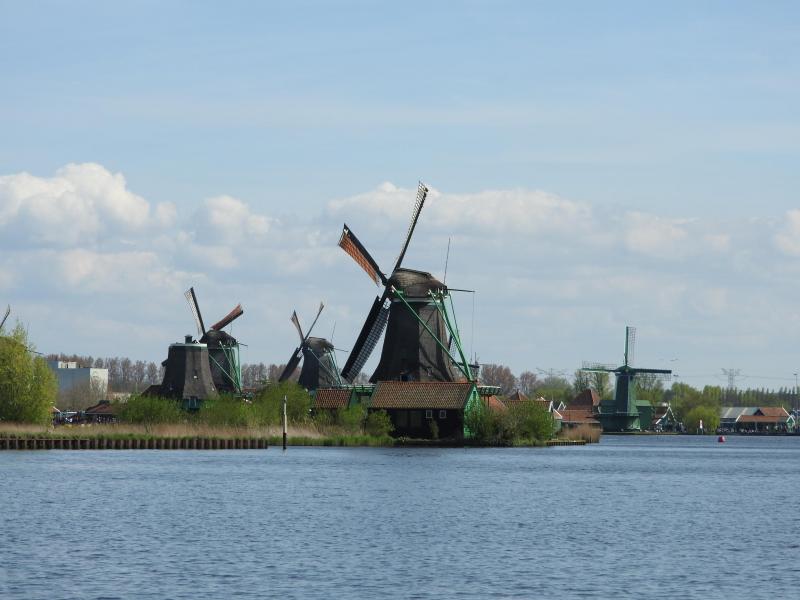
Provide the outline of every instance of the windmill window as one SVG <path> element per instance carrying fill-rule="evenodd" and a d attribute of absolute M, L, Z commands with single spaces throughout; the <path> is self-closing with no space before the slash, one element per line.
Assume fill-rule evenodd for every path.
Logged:
<path fill-rule="evenodd" d="M 440 410 L 439 413 L 439 419 L 446 419 L 447 417 L 447 411 L 445 410 Z"/>
<path fill-rule="evenodd" d="M 433 410 L 429 409 L 427 409 L 425 414 L 425 418 L 431 420 L 429 419 L 433 419 Z"/>

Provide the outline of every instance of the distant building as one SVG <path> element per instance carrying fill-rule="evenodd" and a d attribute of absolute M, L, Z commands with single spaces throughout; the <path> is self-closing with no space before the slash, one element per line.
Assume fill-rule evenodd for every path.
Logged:
<path fill-rule="evenodd" d="M 601 398 L 594 389 L 585 389 L 576 396 L 566 407 L 559 410 L 562 417 L 562 427 L 565 429 L 572 429 L 584 426 L 590 427 L 596 429 L 600 429 L 601 425 L 597 417 L 600 411 Z"/>
<path fill-rule="evenodd" d="M 721 431 L 745 433 L 787 433 L 795 430 L 796 422 L 794 417 L 782 407 L 721 407 L 720 412 L 720 422 L 719 427 Z"/>
<path fill-rule="evenodd" d="M 48 361 L 48 365 L 57 377 L 59 397 L 70 392 L 91 392 L 93 396 L 106 396 L 108 392 L 108 370 L 104 368 L 88 368 L 78 367 L 77 362 L 52 360 Z"/>
<path fill-rule="evenodd" d="M 112 423 L 116 421 L 116 413 L 113 405 L 108 400 L 104 400 L 93 406 L 88 408 L 84 412 L 84 416 L 87 421 L 97 423 Z"/>

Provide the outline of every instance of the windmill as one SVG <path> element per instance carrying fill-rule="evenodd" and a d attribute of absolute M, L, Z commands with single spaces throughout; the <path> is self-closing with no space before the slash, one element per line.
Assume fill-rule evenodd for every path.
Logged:
<path fill-rule="evenodd" d="M 637 375 L 650 374 L 666 378 L 671 374 L 672 370 L 633 367 L 636 336 L 636 331 L 634 327 L 626 326 L 626 334 L 624 360 L 623 365 L 616 367 L 609 365 L 597 363 L 585 363 L 581 370 L 587 372 L 595 372 L 614 373 L 616 377 L 615 399 L 612 404 L 601 403 L 601 412 L 599 417 L 605 431 L 629 431 L 642 429 L 643 424 L 640 418 L 645 416 L 637 405 L 635 380 Z M 650 425 L 649 421 L 644 423 L 645 428 Z"/>
<path fill-rule="evenodd" d="M 312 391 L 322 387 L 330 387 L 343 385 L 336 362 L 333 346 L 328 340 L 310 335 L 324 307 L 322 301 L 315 319 L 304 336 L 297 314 L 293 311 L 291 319 L 298 333 L 300 340 L 300 344 L 295 350 L 278 380 L 282 382 L 288 379 L 295 371 L 301 360 L 304 362 L 297 382 L 306 389 Z"/>
<path fill-rule="evenodd" d="M 201 401 L 217 394 L 210 367 L 209 352 L 207 345 L 196 342 L 191 335 L 186 335 L 184 343 L 176 343 L 169 346 L 168 357 L 162 364 L 164 368 L 164 376 L 161 384 L 151 386 L 142 395 L 149 396 L 157 396 L 182 400 L 184 408 L 191 409 L 198 409 Z"/>
<path fill-rule="evenodd" d="M 383 291 L 374 301 L 342 372 L 342 377 L 352 382 L 359 374 L 378 342 L 382 334 L 386 330 L 380 361 L 369 381 L 401 380 L 424 381 L 457 381 L 453 365 L 460 369 L 467 379 L 473 379 L 466 361 L 457 359 L 450 350 L 448 336 L 458 338 L 457 332 L 444 307 L 449 294 L 446 285 L 427 272 L 403 268 L 402 264 L 429 189 L 420 181 L 410 224 L 400 252 L 388 277 L 380 268 L 377 263 L 345 223 L 338 245 L 352 258 Z M 463 359 L 459 341 L 457 345 Z"/>
<path fill-rule="evenodd" d="M 241 375 L 239 359 L 239 343 L 234 337 L 222 330 L 243 314 L 243 310 L 240 303 L 222 319 L 206 330 L 194 289 L 192 287 L 184 293 L 197 326 L 199 342 L 208 346 L 208 355 L 212 378 L 216 389 L 221 392 L 241 393 Z"/>

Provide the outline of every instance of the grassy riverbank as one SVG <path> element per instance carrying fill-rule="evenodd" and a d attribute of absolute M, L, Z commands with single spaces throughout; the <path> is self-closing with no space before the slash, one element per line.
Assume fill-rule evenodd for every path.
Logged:
<path fill-rule="evenodd" d="M 0 423 L 0 439 L 29 440 L 137 440 L 143 443 L 158 440 L 214 440 L 221 441 L 262 440 L 271 446 L 278 447 L 282 445 L 282 431 L 276 427 L 228 427 L 197 424 L 166 424 L 149 426 L 126 424 L 92 424 L 72 426 L 45 427 L 34 425 Z M 312 427 L 289 427 L 287 445 L 298 447 L 308 446 L 329 447 L 402 447 L 435 448 L 496 447 L 477 440 L 452 439 L 432 440 L 428 439 L 394 438 L 388 435 L 379 436 L 344 432 L 334 427 L 322 431 Z M 554 443 L 540 440 L 517 440 L 512 443 L 502 444 L 502 447 L 545 447 Z M 581 438 L 573 436 L 569 438 L 560 436 L 560 440 Z M 228 445 L 219 447 L 238 447 Z M 144 445 L 136 447 L 153 447 Z"/>

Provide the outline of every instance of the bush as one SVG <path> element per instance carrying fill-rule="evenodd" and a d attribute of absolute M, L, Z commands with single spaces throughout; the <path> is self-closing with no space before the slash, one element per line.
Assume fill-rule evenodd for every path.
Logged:
<path fill-rule="evenodd" d="M 432 418 L 429 422 L 429 427 L 431 439 L 435 440 L 439 440 L 439 429 L 438 422 Z"/>
<path fill-rule="evenodd" d="M 466 411 L 464 419 L 465 428 L 469 431 L 470 437 L 479 443 L 490 445 L 499 445 L 499 441 L 503 437 L 502 432 L 502 427 L 498 413 L 489 409 L 482 401 L 478 401 L 470 409 Z"/>
<path fill-rule="evenodd" d="M 256 405 L 246 403 L 241 399 L 226 395 L 208 399 L 204 401 L 196 415 L 196 420 L 202 423 L 213 426 L 236 427 L 254 427 L 262 424 Z"/>
<path fill-rule="evenodd" d="M 381 437 L 388 436 L 394 429 L 394 427 L 389 416 L 385 410 L 380 410 L 375 412 L 371 412 L 367 417 L 365 424 L 365 434 L 376 437 Z"/>
<path fill-rule="evenodd" d="M 120 422 L 149 425 L 157 424 L 178 423 L 184 421 L 187 417 L 186 413 L 182 410 L 178 401 L 166 398 L 146 396 L 133 396 L 125 403 L 115 403 L 115 412 Z"/>
<path fill-rule="evenodd" d="M 24 423 L 47 424 L 52 420 L 51 410 L 55 403 L 57 388 L 56 378 L 44 359 L 34 356 L 29 345 L 26 330 L 19 323 L 8 336 L 0 337 L 0 420 Z"/>
<path fill-rule="evenodd" d="M 362 405 L 357 405 L 346 408 L 341 408 L 337 410 L 335 420 L 337 425 L 349 433 L 363 433 L 366 415 L 366 412 Z"/>
<path fill-rule="evenodd" d="M 554 419 L 549 411 L 536 402 L 527 402 L 517 403 L 509 408 L 503 416 L 504 427 L 513 439 L 519 439 L 523 441 L 546 441 L 553 437 L 555 429 Z"/>
<path fill-rule="evenodd" d="M 554 421 L 551 414 L 543 407 L 532 401 L 517 404 L 503 412 L 490 410 L 483 402 L 478 402 L 465 415 L 465 425 L 471 434 L 472 439 L 481 444 L 499 446 L 506 446 L 514 444 L 527 444 L 545 441 L 552 438 L 554 431 Z"/>

